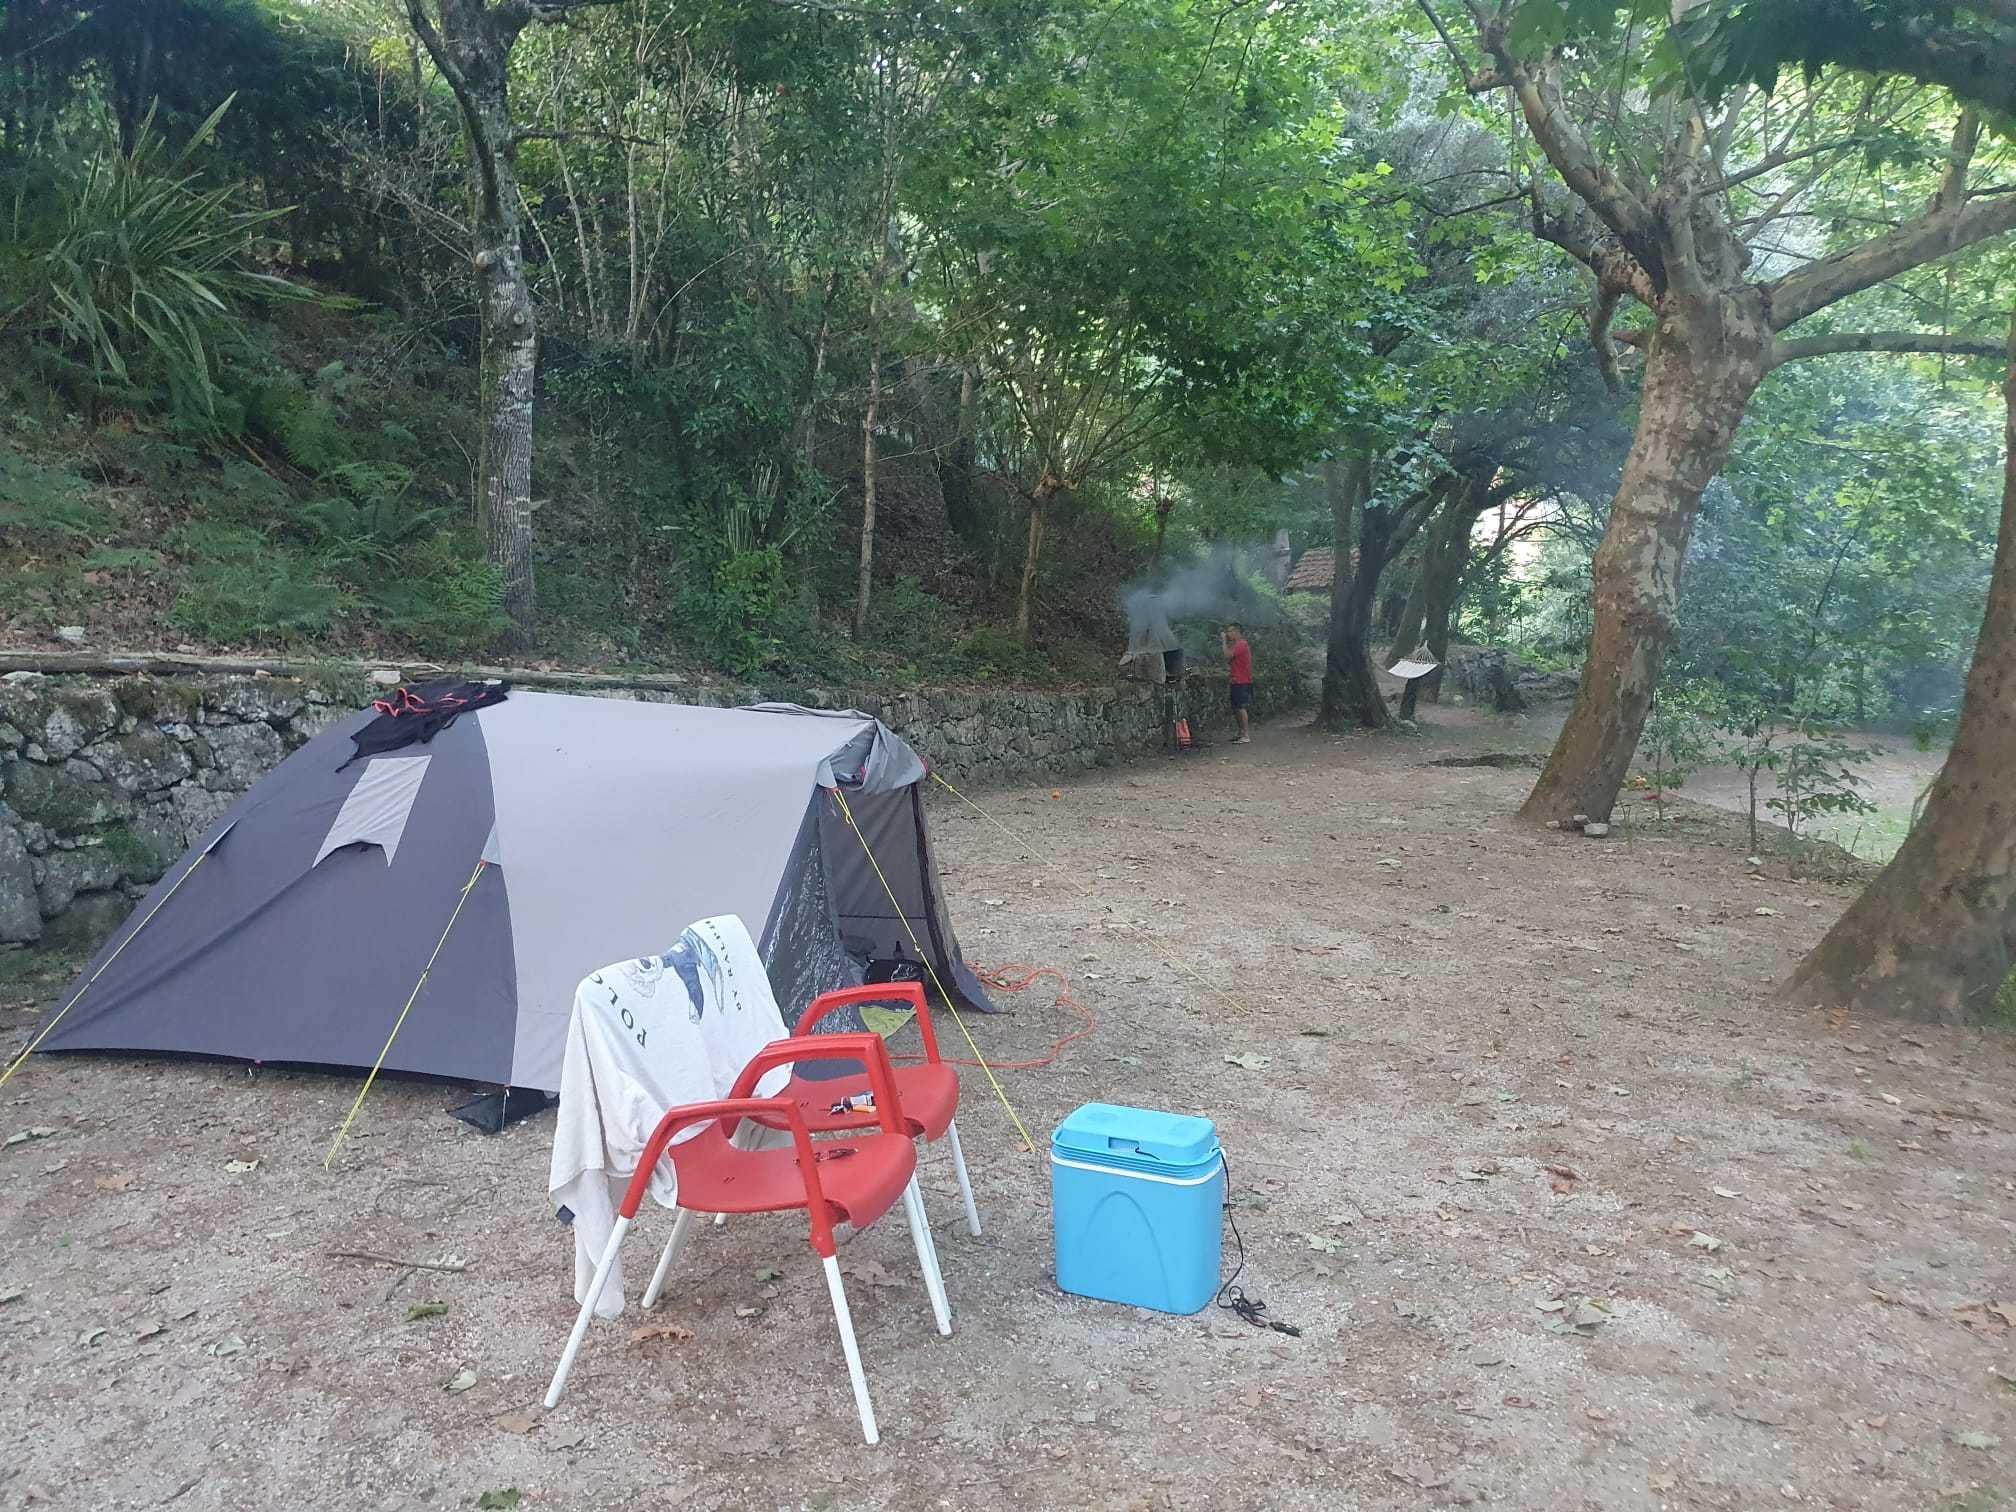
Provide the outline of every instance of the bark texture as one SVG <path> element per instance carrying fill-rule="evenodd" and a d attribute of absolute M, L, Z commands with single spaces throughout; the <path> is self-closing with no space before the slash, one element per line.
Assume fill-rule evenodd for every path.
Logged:
<path fill-rule="evenodd" d="M 1739 282 L 1732 288 L 1666 296 L 1648 349 L 1638 425 L 1602 542 L 1593 560 L 1593 630 L 1574 707 L 1535 788 L 1520 811 L 1523 817 L 1542 822 L 1580 814 L 1607 821 L 1635 753 L 1675 628 L 1682 566 L 1703 491 L 1727 460 L 1748 403 L 1767 369 L 1773 334 L 1761 291 Z"/>
<path fill-rule="evenodd" d="M 1370 629 L 1379 578 L 1389 544 L 1376 512 L 1365 507 L 1371 492 L 1372 459 L 1362 454 L 1328 463 L 1326 480 L 1331 502 L 1337 569 L 1333 582 L 1329 632 L 1318 722 L 1326 729 L 1383 728 L 1392 722 L 1379 688 L 1370 653 Z M 1353 546 L 1357 553 L 1355 567 L 1347 559 Z"/>
<path fill-rule="evenodd" d="M 527 644 L 536 630 L 532 474 L 538 327 L 522 255 L 521 197 L 515 175 L 517 129 L 511 115 L 508 87 L 509 56 L 519 34 L 537 14 L 526 4 L 485 5 L 482 0 L 437 0 L 438 28 L 422 0 L 407 0 L 407 13 L 414 30 L 456 98 L 469 151 L 473 202 L 472 249 L 481 303 L 481 438 L 476 507 L 488 559 L 501 576 L 503 603 L 514 643 Z"/>
<path fill-rule="evenodd" d="M 1024 565 L 1020 582 L 1017 607 L 1017 632 L 1023 645 L 1030 645 L 1032 629 L 1032 606 L 1048 510 L 1062 488 L 1062 484 L 1051 475 L 1045 474 L 1030 496 L 1030 512 Z"/>
<path fill-rule="evenodd" d="M 2012 322 L 2003 508 L 1989 597 L 1952 748 L 1919 822 L 1895 857 L 1802 962 L 1783 992 L 1794 1001 L 1953 1025 L 1984 1022 L 1992 1017 L 2016 953 L 2016 790 L 2009 779 L 2016 752 L 2016 324 Z"/>

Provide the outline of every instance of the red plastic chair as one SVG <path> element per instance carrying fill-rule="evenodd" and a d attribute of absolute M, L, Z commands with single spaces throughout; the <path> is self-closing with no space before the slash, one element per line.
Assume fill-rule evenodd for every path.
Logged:
<path fill-rule="evenodd" d="M 900 1001 L 914 1009 L 923 1041 L 924 1061 L 894 1068 L 894 1081 L 912 1137 L 930 1141 L 948 1137 L 970 1234 L 978 1237 L 982 1231 L 956 1121 L 959 1085 L 955 1069 L 942 1061 L 923 986 L 917 982 L 889 982 L 825 993 L 815 997 L 792 1031 L 795 1038 L 809 1037 L 813 1026 L 835 1009 L 858 1004 Z M 795 1075 L 780 1094 L 795 1103 L 808 1129 L 813 1133 L 842 1132 L 867 1125 L 875 1115 L 865 1111 L 831 1112 L 840 1101 L 874 1091 L 868 1077 L 842 1077 L 832 1080 L 811 1080 Z M 814 1045 L 840 1036 L 815 1036 Z"/>
<path fill-rule="evenodd" d="M 548 1409 L 557 1405 L 600 1296 L 661 1159 L 670 1158 L 678 1177 L 674 1231 L 643 1300 L 646 1310 L 653 1305 L 697 1213 L 807 1212 L 812 1248 L 820 1255 L 866 1442 L 880 1440 L 836 1255 L 835 1226 L 864 1229 L 902 1200 L 940 1334 L 952 1332 L 941 1274 L 915 1182 L 916 1153 L 887 1054 L 879 1035 L 821 1035 L 815 1043 L 785 1039 L 764 1047 L 740 1073 L 727 1099 L 672 1108 L 662 1117 L 639 1159 L 596 1273 L 545 1397 Z M 878 1132 L 856 1128 L 855 1137 L 814 1143 L 796 1104 L 789 1097 L 759 1098 L 749 1095 L 760 1078 L 771 1070 L 812 1058 L 857 1060 L 876 1099 Z M 739 1148 L 731 1138 L 744 1119 L 790 1130 L 790 1147 L 750 1150 Z M 673 1136 L 697 1123 L 705 1127 L 676 1145 Z"/>

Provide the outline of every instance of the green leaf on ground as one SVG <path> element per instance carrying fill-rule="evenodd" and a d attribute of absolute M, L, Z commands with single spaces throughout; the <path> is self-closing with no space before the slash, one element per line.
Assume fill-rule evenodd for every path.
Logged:
<path fill-rule="evenodd" d="M 407 1310 L 406 1319 L 409 1323 L 444 1315 L 449 1311 L 448 1304 L 437 1302 L 427 1302 L 411 1305 Z"/>
<path fill-rule="evenodd" d="M 518 1488 L 512 1487 L 486 1491 L 480 1494 L 476 1500 L 475 1505 L 479 1512 L 510 1512 L 520 1506 L 523 1496 Z"/>
<path fill-rule="evenodd" d="M 1243 1069 L 1256 1071 L 1268 1069 L 1271 1065 L 1271 1057 L 1252 1053 L 1244 1053 L 1236 1055 L 1228 1055 L 1224 1057 L 1226 1063 Z"/>

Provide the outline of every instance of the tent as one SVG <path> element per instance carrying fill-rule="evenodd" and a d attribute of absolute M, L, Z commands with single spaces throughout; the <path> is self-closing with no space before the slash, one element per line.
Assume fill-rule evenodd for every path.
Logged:
<path fill-rule="evenodd" d="M 157 884 L 86 969 L 40 1048 L 193 1053 L 267 1063 L 370 1068 L 406 1011 L 383 1064 L 391 1069 L 556 1093 L 574 987 L 591 970 L 664 950 L 694 918 L 735 912 L 754 932 L 787 1021 L 818 992 L 861 983 L 868 971 L 916 972 L 913 932 L 947 990 L 975 1009 L 989 1006 L 957 947 L 938 886 L 920 792 L 927 768 L 906 743 L 870 716 L 773 705 L 733 710 L 513 691 L 505 700 L 463 715 L 426 742 L 354 762 L 353 736 L 375 717 L 360 712 L 312 739 L 247 792 Z M 880 879 L 841 808 L 840 793 L 881 869 Z"/>

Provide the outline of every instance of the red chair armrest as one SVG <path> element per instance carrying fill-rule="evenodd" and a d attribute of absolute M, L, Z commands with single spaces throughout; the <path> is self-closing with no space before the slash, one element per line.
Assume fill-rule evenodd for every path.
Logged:
<path fill-rule="evenodd" d="M 834 1060 L 855 1061 L 864 1067 L 876 1103 L 877 1120 L 886 1132 L 908 1138 L 887 1049 L 880 1036 L 870 1033 L 824 1035 L 775 1041 L 756 1053 L 738 1076 L 731 1096 L 747 1097 L 761 1077 L 770 1070 L 807 1061 Z"/>
<path fill-rule="evenodd" d="M 792 1032 L 796 1036 L 805 1036 L 817 1022 L 832 1011 L 850 1005 L 895 1001 L 905 1002 L 916 1011 L 927 1062 L 936 1064 L 940 1058 L 934 1027 L 927 1007 L 925 991 L 922 982 L 890 982 L 866 985 L 821 994 L 814 998 Z"/>
<path fill-rule="evenodd" d="M 672 1136 L 684 1128 L 699 1122 L 753 1117 L 781 1119 L 791 1133 L 807 1176 L 808 1186 L 816 1196 L 817 1181 L 809 1132 L 795 1103 L 785 1098 L 759 1098 L 743 1095 L 739 1094 L 726 1099 L 673 1107 L 664 1114 L 648 1140 L 619 1207 L 621 1217 L 635 1219 L 659 1161 L 665 1157 Z"/>

